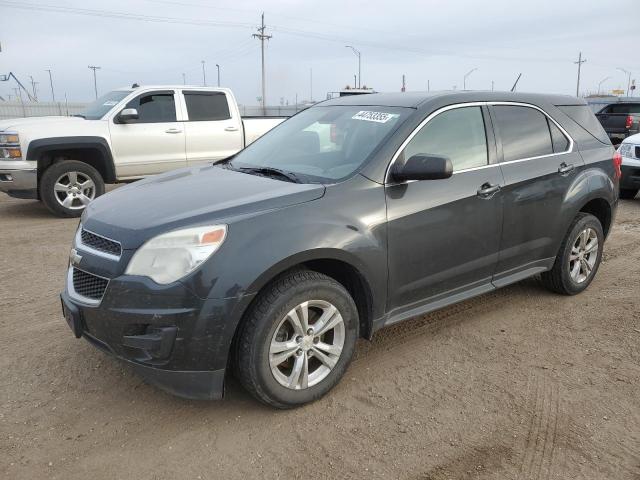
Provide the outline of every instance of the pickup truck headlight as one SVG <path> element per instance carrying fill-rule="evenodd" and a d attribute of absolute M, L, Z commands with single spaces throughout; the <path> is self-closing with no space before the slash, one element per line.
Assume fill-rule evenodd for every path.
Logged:
<path fill-rule="evenodd" d="M 14 133 L 0 133 L 0 159 L 9 160 L 19 159 L 23 156 L 20 148 L 19 138 L 18 134 Z"/>
<path fill-rule="evenodd" d="M 129 264 L 125 273 L 129 275 L 137 275 L 149 277 L 159 284 L 168 284 L 178 280 L 196 269 L 218 250 L 226 238 L 227 225 L 214 225 L 177 230 L 159 235 L 146 242 L 134 255 Z"/>

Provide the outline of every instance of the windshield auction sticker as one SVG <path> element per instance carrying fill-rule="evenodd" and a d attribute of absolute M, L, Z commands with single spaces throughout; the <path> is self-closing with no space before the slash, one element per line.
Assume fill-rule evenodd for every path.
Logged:
<path fill-rule="evenodd" d="M 379 123 L 385 123 L 399 116 L 398 114 L 394 114 L 382 112 L 366 111 L 360 111 L 352 117 L 352 119 L 359 120 L 369 121 Z"/>

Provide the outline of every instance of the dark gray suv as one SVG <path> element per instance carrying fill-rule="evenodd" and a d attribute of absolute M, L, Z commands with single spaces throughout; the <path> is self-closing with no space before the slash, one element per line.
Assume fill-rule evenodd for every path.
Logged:
<path fill-rule="evenodd" d="M 92 202 L 83 215 L 74 242 L 62 303 L 64 315 L 76 335 L 134 366 L 147 380 L 171 392 L 188 398 L 221 398 L 226 373 L 232 369 L 244 387 L 261 401 L 281 409 L 319 399 L 337 383 L 348 367 L 358 337 L 370 338 L 377 329 L 539 274 L 548 289 L 568 296 L 583 291 L 595 277 L 617 204 L 620 162 L 597 120 L 583 101 L 566 96 L 465 92 L 424 94 L 376 94 L 326 101 L 294 116 L 233 157 L 220 163 L 178 170 L 127 185 Z"/>

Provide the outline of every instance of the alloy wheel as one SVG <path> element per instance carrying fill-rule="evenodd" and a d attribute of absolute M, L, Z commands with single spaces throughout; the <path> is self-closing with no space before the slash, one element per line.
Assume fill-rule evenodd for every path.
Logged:
<path fill-rule="evenodd" d="M 63 173 L 57 180 L 54 185 L 54 195 L 59 204 L 65 208 L 73 210 L 78 210 L 83 209 L 95 198 L 96 192 L 96 188 L 93 180 L 87 175 L 81 172 L 72 171 Z"/>
<path fill-rule="evenodd" d="M 598 237 L 595 229 L 588 227 L 579 233 L 572 247 L 569 257 L 569 272 L 573 281 L 579 284 L 584 282 L 591 276 L 599 254 L 598 241 Z"/>

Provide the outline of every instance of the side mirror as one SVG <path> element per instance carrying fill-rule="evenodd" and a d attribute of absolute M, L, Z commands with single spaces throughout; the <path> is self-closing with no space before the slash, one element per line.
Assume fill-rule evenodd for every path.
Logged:
<path fill-rule="evenodd" d="M 119 122 L 123 123 L 127 123 L 138 119 L 139 118 L 138 111 L 134 108 L 125 108 L 119 113 L 118 118 Z"/>
<path fill-rule="evenodd" d="M 446 179 L 451 177 L 453 173 L 453 169 L 451 161 L 448 157 L 423 154 L 419 154 L 411 157 L 403 164 L 401 165 L 396 162 L 393 167 L 392 176 L 395 181 L 401 182 L 413 180 L 429 180 Z"/>

